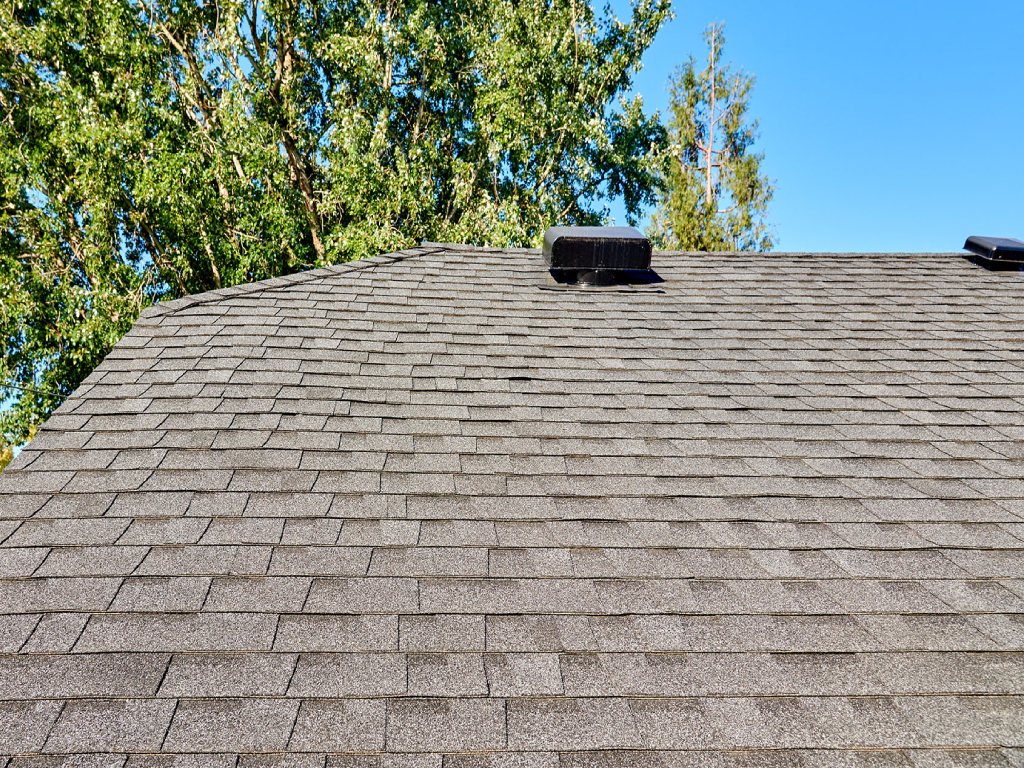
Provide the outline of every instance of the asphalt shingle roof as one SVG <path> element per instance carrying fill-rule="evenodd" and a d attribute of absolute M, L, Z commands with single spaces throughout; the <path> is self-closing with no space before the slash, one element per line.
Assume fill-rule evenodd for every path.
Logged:
<path fill-rule="evenodd" d="M 150 309 L 0 478 L 0 754 L 0 768 L 26 767 L 25 756 L 93 754 L 95 768 L 425 766 L 430 768 L 656 766 L 956 767 L 1024 766 L 1024 276 L 986 271 L 952 255 L 654 255 L 663 283 L 614 290 L 559 290 L 535 251 L 429 247 L 176 301 Z"/>

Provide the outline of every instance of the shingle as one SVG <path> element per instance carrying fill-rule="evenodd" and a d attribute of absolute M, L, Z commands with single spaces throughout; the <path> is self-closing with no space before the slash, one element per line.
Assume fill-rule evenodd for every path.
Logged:
<path fill-rule="evenodd" d="M 84 613 L 48 613 L 41 616 L 30 637 L 20 648 L 21 653 L 66 653 L 70 652 L 88 621 L 89 615 Z"/>
<path fill-rule="evenodd" d="M 116 498 L 116 494 L 111 493 L 97 494 L 57 494 L 50 497 L 43 497 L 49 499 L 34 516 L 38 518 L 67 518 L 96 517 L 103 516 Z M 5 507 L 0 506 L 4 511 L 4 516 L 15 516 L 8 513 Z"/>
<path fill-rule="evenodd" d="M 410 546 L 418 543 L 420 532 L 420 522 L 410 520 L 374 520 L 350 519 L 344 521 L 337 543 L 341 545 L 356 546 Z"/>
<path fill-rule="evenodd" d="M 129 525 L 129 521 L 113 519 L 57 519 L 53 520 L 26 520 L 5 543 L 6 546 L 47 546 L 105 544 L 113 544 Z"/>
<path fill-rule="evenodd" d="M 178 576 L 201 575 L 265 575 L 273 549 L 268 546 L 203 546 L 153 547 L 136 570 L 136 575 L 165 575 Z"/>
<path fill-rule="evenodd" d="M 506 752 L 483 754 L 450 754 L 444 756 L 442 768 L 559 768 L 559 755 L 552 753 Z"/>
<path fill-rule="evenodd" d="M 405 655 L 398 653 L 307 653 L 300 656 L 288 689 L 288 695 L 309 698 L 373 697 L 403 695 L 407 693 L 407 668 Z"/>
<path fill-rule="evenodd" d="M 325 762 L 325 755 L 287 753 L 267 755 L 239 755 L 237 765 L 241 768 L 324 768 Z M 233 764 L 223 768 L 235 768 Z"/>
<path fill-rule="evenodd" d="M 354 579 L 316 578 L 312 584 L 304 608 L 304 612 L 317 613 L 385 613 L 418 612 L 419 606 L 417 581 L 413 579 L 395 578 L 364 578 Z"/>
<path fill-rule="evenodd" d="M 50 549 L 43 547 L 29 547 L 25 548 L 0 548 L 0 578 L 12 578 L 30 576 L 39 566 L 48 555 Z"/>
<path fill-rule="evenodd" d="M 130 574 L 139 564 L 148 552 L 148 547 L 116 546 L 89 546 L 87 547 L 59 547 L 51 549 L 46 559 L 33 574 L 38 577 L 55 576 L 121 576 Z"/>
<path fill-rule="evenodd" d="M 1020 697 L 992 696 L 922 697 L 909 696 L 893 698 L 893 705 L 913 726 L 920 733 L 925 744 L 937 746 L 948 745 L 951 741 L 964 746 L 977 746 L 998 745 L 1021 746 L 1023 740 L 1019 726 L 1024 710 Z"/>
<path fill-rule="evenodd" d="M 253 493 L 250 497 L 244 513 L 246 517 L 276 517 L 297 518 L 324 517 L 329 511 L 333 498 L 330 494 L 296 493 Z"/>
<path fill-rule="evenodd" d="M 332 545 L 337 541 L 343 521 L 335 519 L 325 519 L 293 518 L 285 521 L 284 530 L 281 537 L 281 543 L 289 545 Z"/>
<path fill-rule="evenodd" d="M 130 577 L 123 581 L 108 610 L 116 612 L 164 612 L 199 611 L 203 606 L 211 586 L 211 577 Z"/>
<path fill-rule="evenodd" d="M 488 576 L 488 553 L 486 549 L 480 548 L 450 547 L 379 547 L 374 549 L 367 576 Z"/>
<path fill-rule="evenodd" d="M 295 723 L 299 702 L 279 699 L 257 699 L 185 700 L 179 702 L 163 745 L 163 751 L 182 752 L 207 752 L 216 751 L 239 752 L 267 752 L 284 750 Z"/>
<path fill-rule="evenodd" d="M 1024 616 L 1013 614 L 982 614 L 968 617 L 968 622 L 991 639 L 1000 647 L 1005 650 L 1016 650 L 1024 646 Z"/>
<path fill-rule="evenodd" d="M 57 722 L 46 741 L 45 750 L 56 754 L 100 751 L 113 752 L 137 751 L 150 752 L 159 749 L 175 709 L 175 702 L 147 699 L 130 699 L 122 701 L 71 701 L 66 704 Z"/>
<path fill-rule="evenodd" d="M 649 700 L 632 700 L 629 705 L 644 744 L 655 749 L 704 749 L 742 743 L 739 734 L 724 735 L 717 732 L 715 718 L 709 717 L 700 701 L 696 699 L 680 699 L 664 701 Z M 743 726 L 738 722 L 733 725 L 737 730 Z"/>
<path fill-rule="evenodd" d="M 948 611 L 948 605 L 917 581 L 861 580 L 837 579 L 821 582 L 821 589 L 829 595 L 844 612 L 862 613 L 867 612 L 879 613 L 883 612 L 900 613 L 942 613 Z"/>
<path fill-rule="evenodd" d="M 8 498 L 8 494 L 34 494 L 57 493 L 67 486 L 76 473 L 68 471 L 54 472 L 13 471 L 0 474 L 0 498 Z M 33 496 L 32 504 L 34 505 L 37 497 Z"/>
<path fill-rule="evenodd" d="M 40 619 L 40 615 L 24 614 L 16 614 L 14 615 L 0 615 L 0 653 L 13 653 L 19 650 L 32 633 Z"/>
<path fill-rule="evenodd" d="M 985 650 L 995 650 L 996 646 L 988 637 L 980 632 L 961 615 L 902 615 L 859 615 L 858 622 L 888 650 L 958 650 L 962 651 Z"/>
<path fill-rule="evenodd" d="M 284 526 L 284 520 L 271 518 L 254 518 L 232 519 L 213 519 L 202 536 L 201 543 L 209 545 L 226 544 L 232 545 L 241 544 L 276 544 L 280 542 Z"/>
<path fill-rule="evenodd" d="M 139 490 L 153 473 L 148 469 L 142 470 L 122 470 L 80 471 L 76 472 L 73 479 L 59 489 L 69 493 L 123 492 Z M 34 473 L 41 475 L 45 473 Z"/>
<path fill-rule="evenodd" d="M 478 751 L 504 748 L 506 744 L 506 722 L 505 703 L 499 700 L 479 699 L 391 699 L 387 705 L 387 732 L 386 741 L 388 750 L 402 752 L 443 751 Z"/>
<path fill-rule="evenodd" d="M 962 578 L 966 576 L 966 572 L 952 563 L 939 552 L 916 550 L 886 551 L 867 550 L 830 550 L 827 554 L 852 576 L 897 579 L 930 578 Z"/>
<path fill-rule="evenodd" d="M 64 704 L 57 701 L 28 701 L 24 702 L 0 702 L 0 752 L 11 754 L 37 752 L 41 750 L 51 729 L 61 712 Z"/>
<path fill-rule="evenodd" d="M 3 611 L 9 613 L 23 613 L 43 611 L 104 611 L 116 593 L 121 580 L 117 578 L 42 578 L 27 580 L 0 580 L 0 605 Z"/>
<path fill-rule="evenodd" d="M 325 751 L 354 752 L 384 749 L 385 742 L 385 704 L 383 700 L 352 700 L 326 701 L 308 700 L 302 702 L 288 748 L 297 751 Z"/>
<path fill-rule="evenodd" d="M 370 562 L 372 550 L 368 547 L 296 546 L 279 546 L 274 548 L 268 571 L 269 575 L 352 576 L 361 576 L 366 574 Z"/>
<path fill-rule="evenodd" d="M 33 756 L 15 757 L 6 764 L 6 768 L 61 768 L 65 767 L 70 768 L 74 765 L 84 768 L 123 768 L 127 760 L 127 755 L 108 754 L 57 756 L 53 755 L 45 756 Z"/>
<path fill-rule="evenodd" d="M 454 696 L 463 697 L 488 695 L 488 682 L 484 671 L 483 658 L 478 654 L 456 653 L 431 653 L 429 654 L 410 654 L 408 658 L 408 691 L 410 695 L 444 697 Z"/>
<path fill-rule="evenodd" d="M 560 695 L 564 692 L 558 654 L 550 653 L 543 654 L 531 653 L 513 653 L 501 654 L 489 653 L 484 656 L 484 661 L 489 689 L 489 695 L 501 697 L 544 696 Z"/>
<path fill-rule="evenodd" d="M 564 616 L 494 615 L 486 617 L 486 650 L 497 652 L 532 652 L 597 650 L 598 642 L 589 617 L 583 616 Z"/>
<path fill-rule="evenodd" d="M 220 577 L 214 579 L 203 607 L 206 611 L 251 611 L 274 612 L 296 612 L 302 610 L 310 587 L 310 579 L 299 577 Z"/>
<path fill-rule="evenodd" d="M 151 492 L 119 493 L 107 513 L 110 517 L 173 517 L 183 515 L 189 507 L 194 498 L 194 494 L 187 492 Z"/>
<path fill-rule="evenodd" d="M 196 544 L 210 523 L 209 519 L 197 518 L 150 518 L 133 520 L 128 528 L 116 542 L 120 545 L 143 545 Z"/>
<path fill-rule="evenodd" d="M 4 492 L 0 494 L 0 509 L 4 518 L 23 518 L 30 517 L 43 507 L 52 497 L 47 495 L 36 495 L 20 493 L 11 494 Z"/>
<path fill-rule="evenodd" d="M 533 750 L 556 750 L 561 751 L 591 749 L 602 749 L 645 746 L 627 701 L 615 699 L 513 699 L 508 702 L 508 745 L 510 749 Z"/>
<path fill-rule="evenodd" d="M 270 650 L 277 624 L 277 616 L 264 614 L 228 613 L 210 614 L 125 614 L 93 615 L 74 648 L 76 652 L 146 651 L 153 652 L 247 651 Z"/>
<path fill-rule="evenodd" d="M 295 654 L 262 653 L 242 654 L 177 654 L 171 659 L 159 691 L 160 697 L 233 697 L 280 696 L 286 692 L 297 661 Z"/>
<path fill-rule="evenodd" d="M 170 660 L 166 654 L 133 654 L 95 654 L 26 656 L 0 657 L 0 697 L 7 699 L 31 699 L 93 697 L 153 697 Z"/>
<path fill-rule="evenodd" d="M 198 493 L 194 495 L 186 513 L 188 516 L 211 517 L 242 516 L 250 495 L 246 493 L 237 493 L 221 492 L 219 493 Z"/>
<path fill-rule="evenodd" d="M 274 642 L 274 651 L 296 651 L 307 652 L 324 651 L 341 652 L 398 650 L 398 617 L 394 615 L 344 615 L 338 616 L 316 615 L 282 615 Z"/>
<path fill-rule="evenodd" d="M 401 650 L 415 652 L 439 652 L 482 651 L 485 647 L 485 618 L 481 615 L 440 615 L 429 615 L 401 616 L 399 626 L 399 638 Z"/>
<path fill-rule="evenodd" d="M 335 496 L 329 514 L 332 517 L 369 519 L 405 517 L 407 512 L 406 497 L 401 495 L 387 495 L 375 493 L 357 494 L 343 494 Z"/>

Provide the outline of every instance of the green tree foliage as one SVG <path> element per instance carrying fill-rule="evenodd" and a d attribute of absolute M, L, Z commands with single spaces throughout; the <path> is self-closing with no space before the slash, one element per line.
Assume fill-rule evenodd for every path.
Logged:
<path fill-rule="evenodd" d="M 651 223 L 650 236 L 661 248 L 695 251 L 749 250 L 769 250 L 773 244 L 773 234 L 764 217 L 774 192 L 772 182 L 759 171 L 764 154 L 750 151 L 757 135 L 758 122 L 747 119 L 748 103 L 755 79 L 741 72 L 733 73 L 730 65 L 722 65 L 721 58 L 725 39 L 722 25 L 711 25 L 705 35 L 709 50 L 707 66 L 698 73 L 693 56 L 670 78 L 669 146 L 663 155 L 662 180 L 664 190 Z"/>
<path fill-rule="evenodd" d="M 532 245 L 553 222 L 596 224 L 605 214 L 602 199 L 622 195 L 632 218 L 652 201 L 658 173 L 651 158 L 666 136 L 658 120 L 644 114 L 640 100 L 624 99 L 642 54 L 669 13 L 668 0 L 636 0 L 628 24 L 595 12 L 585 0 L 326 0 L 13 0 L 0 8 L 0 396 L 18 398 L 0 420 L 2 442 L 16 445 L 84 378 L 148 303 L 396 249 L 427 239 L 501 245 Z"/>

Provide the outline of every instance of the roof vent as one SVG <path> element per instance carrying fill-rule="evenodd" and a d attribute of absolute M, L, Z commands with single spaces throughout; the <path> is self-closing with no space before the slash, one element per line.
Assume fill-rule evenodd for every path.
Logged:
<path fill-rule="evenodd" d="M 964 248 L 976 255 L 968 258 L 975 263 L 992 270 L 1001 270 L 1024 271 L 1024 242 L 1016 239 L 992 237 L 970 236 L 965 243 Z"/>
<path fill-rule="evenodd" d="M 545 232 L 543 250 L 545 260 L 553 273 L 574 273 L 576 283 L 587 285 L 610 285 L 619 281 L 617 272 L 650 271 L 652 247 L 649 240 L 633 227 L 550 227 Z"/>

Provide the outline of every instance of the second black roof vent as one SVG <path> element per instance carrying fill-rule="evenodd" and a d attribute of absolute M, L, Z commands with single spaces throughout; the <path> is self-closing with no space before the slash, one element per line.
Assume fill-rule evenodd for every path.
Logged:
<path fill-rule="evenodd" d="M 575 272 L 577 282 L 588 285 L 606 285 L 616 282 L 616 272 L 631 271 L 646 271 L 650 269 L 652 248 L 649 240 L 633 227 L 550 227 L 545 233 L 543 251 L 545 260 L 552 271 Z"/>

